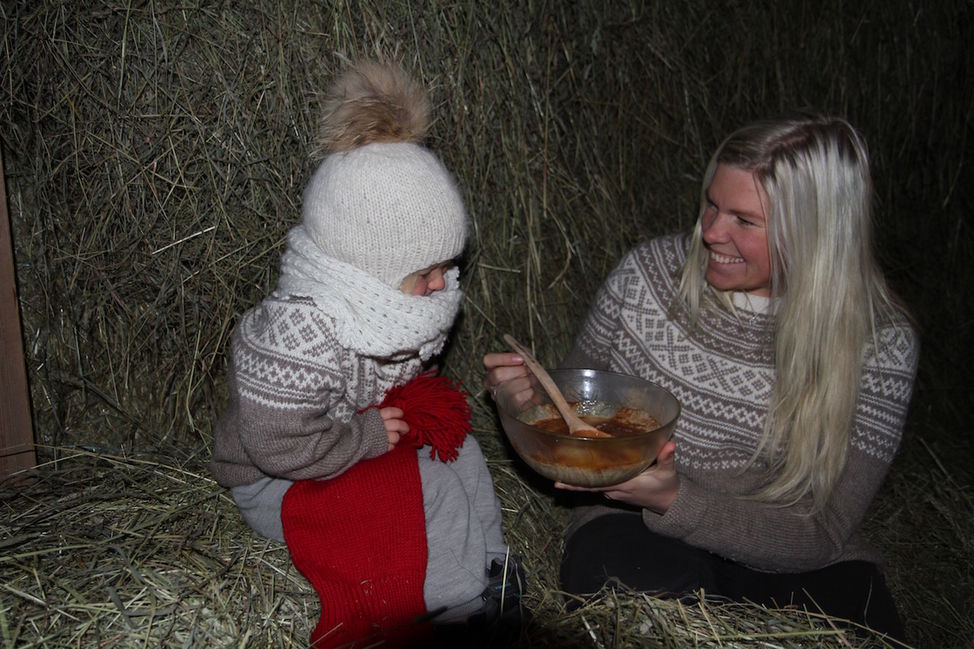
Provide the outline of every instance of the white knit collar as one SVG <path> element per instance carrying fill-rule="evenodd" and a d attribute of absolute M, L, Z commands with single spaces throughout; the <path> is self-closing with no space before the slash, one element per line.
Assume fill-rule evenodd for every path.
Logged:
<path fill-rule="evenodd" d="M 323 254 L 308 235 L 302 224 L 289 231 L 287 247 L 282 257 L 282 267 L 275 297 L 303 296 L 312 298 L 317 306 L 334 319 L 338 341 L 344 346 L 358 353 L 374 357 L 396 359 L 418 354 L 424 362 L 442 350 L 457 313 L 462 295 L 459 286 L 457 269 L 451 269 L 445 276 L 446 287 L 428 296 L 412 296 L 388 286 L 378 279 L 353 266 Z"/>
<path fill-rule="evenodd" d="M 771 298 L 763 296 L 759 296 L 743 291 L 736 291 L 732 293 L 731 298 L 735 309 L 749 313 L 765 315 L 769 314 L 771 307 Z"/>

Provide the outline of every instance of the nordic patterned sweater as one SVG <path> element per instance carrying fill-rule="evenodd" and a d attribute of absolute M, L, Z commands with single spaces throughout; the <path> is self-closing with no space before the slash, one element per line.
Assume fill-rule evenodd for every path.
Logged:
<path fill-rule="evenodd" d="M 562 366 L 602 369 L 640 376 L 667 387 L 683 406 L 674 434 L 677 447 L 675 462 L 681 481 L 676 499 L 663 516 L 644 509 L 641 517 L 650 529 L 763 571 L 800 572 L 855 558 L 880 563 L 880 555 L 856 532 L 899 447 L 917 364 L 918 342 L 906 320 L 879 331 L 880 352 L 867 345 L 847 463 L 825 510 L 812 516 L 801 506 L 776 506 L 737 497 L 754 492 L 764 481 L 766 465 L 756 464 L 745 470 L 762 432 L 774 378 L 772 326 L 769 315 L 704 311 L 692 331 L 683 315 L 670 320 L 667 312 L 676 295 L 681 269 L 686 257 L 687 237 L 674 235 L 655 239 L 630 251 L 602 286 L 574 346 Z M 598 515 L 614 511 L 605 505 L 577 508 L 569 533 Z"/>
<path fill-rule="evenodd" d="M 333 320 L 308 297 L 270 297 L 244 314 L 232 335 L 231 363 L 228 377 L 229 405 L 215 426 L 211 470 L 218 483 L 227 488 L 250 484 L 267 475 L 293 480 L 333 478 L 363 458 L 377 457 L 388 450 L 387 433 L 377 410 L 358 411 L 380 401 L 388 389 L 416 377 L 423 370 L 418 354 L 393 360 L 373 358 L 343 348 L 335 337 Z"/>

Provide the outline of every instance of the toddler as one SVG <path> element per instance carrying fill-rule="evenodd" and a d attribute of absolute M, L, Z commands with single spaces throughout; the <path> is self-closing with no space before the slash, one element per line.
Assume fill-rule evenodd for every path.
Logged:
<path fill-rule="evenodd" d="M 468 224 L 462 199 L 449 173 L 433 153 L 421 144 L 429 124 L 429 104 L 425 92 L 397 68 L 370 63 L 353 67 L 329 92 L 320 137 L 325 156 L 305 189 L 301 223 L 290 231 L 276 290 L 242 317 L 233 334 L 228 407 L 216 425 L 212 469 L 218 482 L 229 489 L 244 519 L 259 535 L 286 542 L 296 567 L 311 581 L 321 600 L 322 614 L 311 641 L 317 648 L 380 639 L 392 644 L 416 641 L 430 631 L 429 621 L 442 624 L 491 617 L 503 603 L 491 595 L 498 580 L 508 580 L 503 591 L 518 595 L 523 576 L 503 540 L 500 506 L 480 448 L 469 432 L 469 408 L 464 395 L 444 378 L 433 376 L 431 361 L 442 350 L 462 299 L 455 260 L 464 248 Z"/>

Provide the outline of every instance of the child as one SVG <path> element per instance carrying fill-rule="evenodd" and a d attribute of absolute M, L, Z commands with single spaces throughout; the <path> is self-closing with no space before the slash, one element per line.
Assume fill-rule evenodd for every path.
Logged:
<path fill-rule="evenodd" d="M 304 192 L 303 222 L 290 231 L 277 290 L 244 315 L 234 331 L 229 379 L 230 403 L 215 429 L 212 470 L 219 484 L 228 487 L 244 519 L 261 535 L 286 542 L 296 565 L 312 584 L 321 598 L 322 614 L 311 640 L 314 647 L 335 646 L 369 638 L 392 643 L 414 641 L 430 630 L 424 619 L 443 624 L 489 617 L 503 604 L 490 594 L 498 582 L 522 575 L 502 536 L 500 507 L 481 450 L 469 432 L 469 408 L 464 394 L 428 372 L 430 361 L 443 347 L 462 298 L 454 260 L 464 249 L 468 222 L 459 192 L 443 164 L 421 143 L 430 122 L 426 93 L 398 69 L 373 63 L 354 67 L 330 91 L 320 134 L 325 156 Z M 505 582 L 505 592 L 518 596 L 520 583 Z M 431 441 L 434 449 L 416 447 Z"/>

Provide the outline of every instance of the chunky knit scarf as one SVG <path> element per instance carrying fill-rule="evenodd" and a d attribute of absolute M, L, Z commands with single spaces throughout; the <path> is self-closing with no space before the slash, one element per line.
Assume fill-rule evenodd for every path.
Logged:
<path fill-rule="evenodd" d="M 323 254 L 308 235 L 302 224 L 289 231 L 287 248 L 282 258 L 282 268 L 275 296 L 295 295 L 313 298 L 316 305 L 335 319 L 336 335 L 342 345 L 360 354 L 378 358 L 395 358 L 418 353 L 425 362 L 441 351 L 458 310 L 462 294 L 459 286 L 457 269 L 451 269 L 445 276 L 446 288 L 429 296 L 411 296 L 387 285 L 360 269 Z"/>

